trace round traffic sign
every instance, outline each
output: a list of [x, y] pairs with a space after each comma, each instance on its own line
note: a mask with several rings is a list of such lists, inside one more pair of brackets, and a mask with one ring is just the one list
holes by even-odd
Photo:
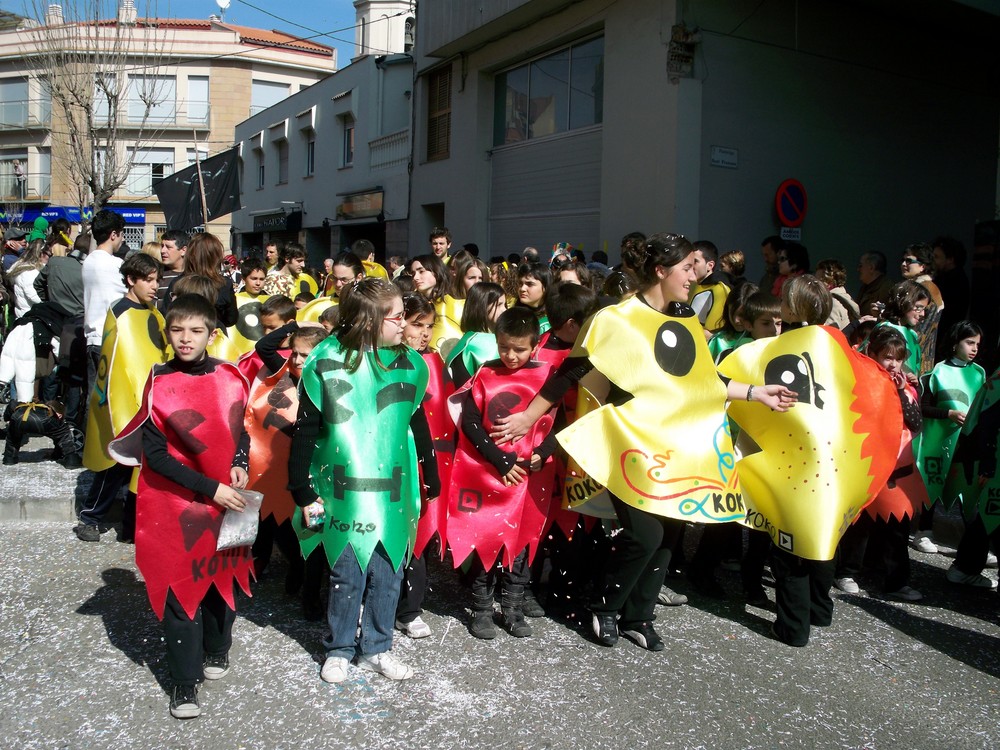
[[791, 227], [798, 227], [803, 223], [808, 207], [806, 191], [802, 183], [794, 179], [786, 179], [780, 185], [776, 192], [775, 199], [775, 206], [777, 214], [782, 226]]

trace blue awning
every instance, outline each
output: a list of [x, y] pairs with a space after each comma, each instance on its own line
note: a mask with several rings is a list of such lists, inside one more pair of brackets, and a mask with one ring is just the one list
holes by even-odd
[[[42, 208], [25, 208], [22, 220], [22, 224], [32, 224], [40, 215], [50, 221], [61, 218], [65, 219], [72, 224], [81, 224], [81, 211], [78, 207], [64, 206], [49, 206]], [[146, 221], [146, 208], [107, 206], [108, 209], [123, 216], [127, 224], [145, 225]], [[82, 214], [88, 221], [92, 216], [92, 211], [89, 207], [83, 210]]]

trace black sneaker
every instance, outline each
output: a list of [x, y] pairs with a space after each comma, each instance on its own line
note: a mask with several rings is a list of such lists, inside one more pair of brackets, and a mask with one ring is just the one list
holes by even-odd
[[228, 652], [221, 655], [206, 655], [203, 664], [203, 669], [205, 680], [216, 680], [221, 679], [229, 673], [230, 667]]
[[175, 685], [173, 689], [170, 705], [170, 713], [174, 718], [183, 719], [197, 718], [201, 713], [201, 709], [198, 700], [198, 691], [196, 685]]
[[99, 542], [101, 537], [99, 528], [95, 525], [80, 523], [72, 529], [80, 541], [91, 542]]
[[664, 644], [649, 621], [645, 621], [622, 629], [622, 634], [643, 648], [650, 651], [657, 652], [664, 650]]
[[617, 644], [618, 638], [617, 615], [614, 613], [593, 613], [592, 627], [598, 642], [603, 646], [612, 647]]

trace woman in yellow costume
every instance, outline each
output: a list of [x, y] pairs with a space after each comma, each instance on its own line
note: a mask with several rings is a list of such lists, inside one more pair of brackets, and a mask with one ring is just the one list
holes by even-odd
[[414, 289], [434, 306], [436, 315], [429, 348], [445, 357], [463, 334], [460, 323], [464, 299], [459, 300], [448, 293], [451, 289], [452, 277], [445, 265], [438, 256], [431, 254], [417, 256], [410, 261], [409, 269], [414, 281]]
[[638, 295], [595, 314], [585, 324], [569, 357], [524, 412], [499, 420], [492, 436], [500, 442], [521, 437], [535, 420], [559, 400], [572, 382], [603, 405], [581, 416], [557, 438], [584, 471], [608, 489], [622, 532], [616, 537], [601, 586], [591, 606], [594, 634], [602, 645], [615, 646], [620, 632], [647, 650], [660, 651], [665, 647], [652, 625], [654, 606], [670, 561], [672, 547], [685, 521], [719, 522], [743, 519], [743, 508], [725, 411], [726, 399], [749, 399], [784, 412], [796, 396], [782, 385], [756, 386], [721, 379], [715, 370], [700, 323], [686, 303], [690, 289], [696, 282], [690, 241], [676, 234], [654, 234], [645, 242]]

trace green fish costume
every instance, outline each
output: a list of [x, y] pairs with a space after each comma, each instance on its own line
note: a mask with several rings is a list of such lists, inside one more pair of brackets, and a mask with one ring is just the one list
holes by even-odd
[[304, 528], [301, 509], [296, 509], [293, 521], [305, 558], [321, 543], [332, 567], [349, 544], [364, 571], [379, 542], [396, 570], [412, 551], [421, 507], [415, 445], [408, 423], [423, 399], [428, 383], [428, 368], [421, 356], [410, 348], [383, 348], [361, 353], [362, 361], [356, 371], [350, 372], [350, 357], [358, 354], [345, 350], [333, 335], [315, 347], [303, 365], [300, 386], [321, 413], [321, 428], [310, 466], [311, 486], [324, 502], [327, 522], [317, 532]]

